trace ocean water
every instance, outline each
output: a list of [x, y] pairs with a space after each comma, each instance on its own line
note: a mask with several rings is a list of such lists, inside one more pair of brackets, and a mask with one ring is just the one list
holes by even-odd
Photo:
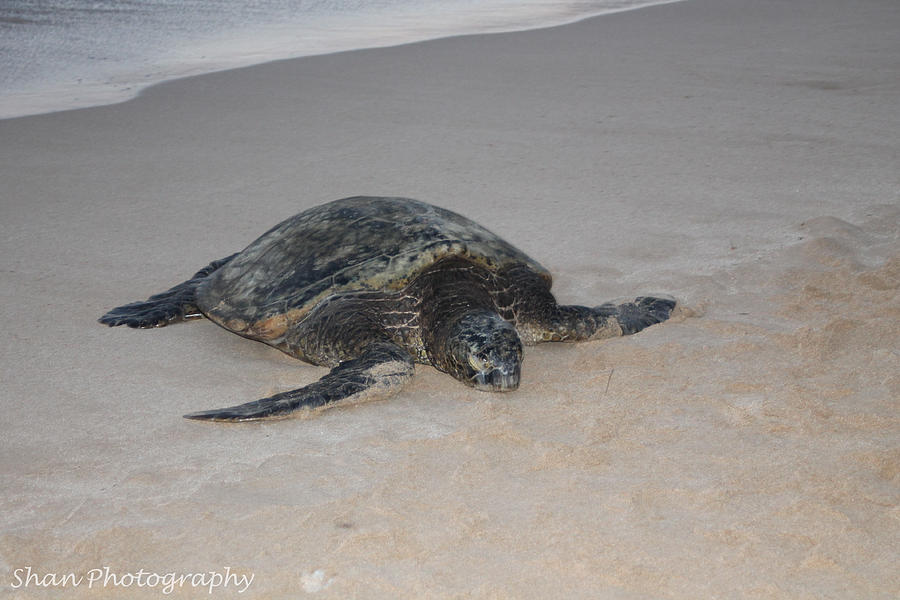
[[621, 11], [672, 0], [197, 0], [0, 0], [0, 118], [4, 118], [125, 101], [147, 86], [166, 80], [285, 58], [404, 43], [461, 34], [520, 30], [561, 24], [604, 13]]

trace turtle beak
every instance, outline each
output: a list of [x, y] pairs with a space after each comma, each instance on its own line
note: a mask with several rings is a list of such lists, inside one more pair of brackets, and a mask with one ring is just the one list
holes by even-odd
[[515, 364], [508, 368], [504, 366], [500, 366], [489, 369], [476, 372], [473, 378], [475, 388], [481, 391], [501, 392], [508, 391], [515, 391], [518, 387], [520, 378], [521, 368], [519, 364]]

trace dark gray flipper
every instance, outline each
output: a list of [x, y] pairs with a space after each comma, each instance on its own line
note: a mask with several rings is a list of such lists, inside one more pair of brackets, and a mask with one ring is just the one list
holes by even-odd
[[190, 279], [162, 293], [151, 296], [147, 301], [135, 302], [112, 309], [100, 318], [98, 322], [111, 326], [126, 325], [133, 328], [144, 328], [161, 327], [168, 324], [203, 317], [196, 305], [195, 293], [198, 285], [209, 275], [232, 259], [235, 255], [230, 256], [213, 262], [199, 271]]
[[593, 308], [594, 312], [605, 318], [614, 318], [622, 330], [622, 335], [628, 335], [636, 333], [649, 326], [667, 320], [676, 304], [675, 300], [670, 298], [650, 297], [639, 297], [632, 301], [618, 304], [609, 303]]
[[183, 416], [189, 419], [217, 421], [246, 421], [270, 418], [285, 417], [297, 410], [317, 408], [343, 400], [360, 401], [386, 397], [395, 393], [414, 375], [414, 362], [408, 352], [391, 342], [377, 342], [370, 345], [360, 357], [342, 362], [318, 381], [307, 386], [237, 406], [191, 413]]

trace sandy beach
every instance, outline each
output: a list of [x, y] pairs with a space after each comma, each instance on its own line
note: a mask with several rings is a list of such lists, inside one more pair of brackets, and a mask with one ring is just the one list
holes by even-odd
[[[535, 31], [451, 38], [410, 45], [283, 61], [162, 84], [123, 104], [0, 121], [0, 250], [3, 255], [0, 454], [0, 595], [7, 598], [174, 597], [334, 598], [889, 599], [900, 596], [900, 6], [894, 0], [686, 0]], [[477, 392], [426, 366], [395, 398], [328, 410], [312, 418], [230, 425], [191, 422], [181, 414], [245, 402], [312, 382], [325, 372], [201, 320], [150, 331], [105, 328], [95, 320], [108, 309], [162, 291], [214, 260], [239, 250], [277, 222], [313, 205], [356, 194], [412, 196], [463, 213], [501, 235], [551, 269], [560, 302], [594, 305], [610, 299], [659, 292], [675, 295], [681, 306], [670, 322], [610, 341], [528, 347], [520, 390], [503, 396]], [[114, 577], [87, 582], [106, 567]]]

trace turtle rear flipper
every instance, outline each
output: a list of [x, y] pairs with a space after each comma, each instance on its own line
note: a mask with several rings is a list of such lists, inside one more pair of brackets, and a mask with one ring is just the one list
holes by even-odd
[[286, 417], [295, 411], [320, 408], [341, 401], [363, 401], [383, 398], [397, 393], [414, 374], [414, 362], [408, 352], [391, 342], [377, 342], [370, 345], [360, 357], [342, 362], [318, 381], [301, 388], [233, 407], [196, 412], [184, 415], [187, 419], [217, 421], [246, 421]]
[[195, 298], [198, 285], [209, 275], [232, 259], [233, 255], [222, 259], [214, 261], [199, 271], [190, 279], [164, 292], [152, 296], [145, 301], [130, 303], [110, 310], [99, 319], [100, 323], [112, 326], [126, 325], [133, 328], [144, 328], [161, 327], [171, 323], [203, 317], [197, 306]]

